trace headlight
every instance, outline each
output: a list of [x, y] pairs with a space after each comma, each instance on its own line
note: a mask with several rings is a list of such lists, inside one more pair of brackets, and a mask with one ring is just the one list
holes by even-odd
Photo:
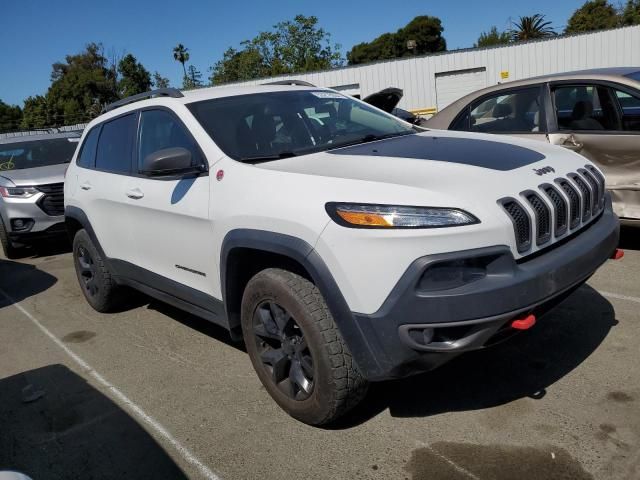
[[28, 198], [38, 193], [37, 189], [33, 187], [0, 187], [0, 196], [7, 198]]
[[470, 213], [454, 208], [432, 207], [414, 207], [382, 205], [339, 203], [326, 203], [326, 209], [331, 218], [337, 223], [343, 226], [353, 228], [392, 228], [399, 229], [422, 228], [435, 228], [468, 225], [479, 223], [478, 219]]

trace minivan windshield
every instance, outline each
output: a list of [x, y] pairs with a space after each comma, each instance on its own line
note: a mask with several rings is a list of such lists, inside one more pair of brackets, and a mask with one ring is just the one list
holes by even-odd
[[78, 144], [78, 138], [60, 138], [9, 143], [5, 144], [0, 144], [0, 172], [11, 170], [25, 169], [66, 163], [70, 162]]
[[188, 107], [217, 145], [231, 158], [245, 162], [260, 162], [290, 157], [397, 136], [417, 133], [412, 127], [370, 106], [336, 92], [304, 90], [300, 91], [269, 92], [226, 97], [191, 103]]

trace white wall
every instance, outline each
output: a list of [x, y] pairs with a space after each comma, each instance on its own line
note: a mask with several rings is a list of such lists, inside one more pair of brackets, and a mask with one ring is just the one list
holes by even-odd
[[[618, 66], [640, 66], [640, 25], [601, 32], [556, 38], [494, 48], [463, 50], [432, 55], [380, 62], [368, 65], [347, 67], [321, 72], [274, 77], [274, 79], [293, 78], [306, 81], [322, 87], [332, 87], [359, 84], [362, 97], [388, 87], [398, 87], [404, 89], [404, 97], [399, 106], [406, 109], [423, 109], [437, 106], [435, 74], [486, 67], [487, 85], [541, 75], [585, 69]], [[509, 80], [501, 80], [501, 71], [509, 71]], [[258, 84], [267, 81], [262, 79], [237, 84]]]

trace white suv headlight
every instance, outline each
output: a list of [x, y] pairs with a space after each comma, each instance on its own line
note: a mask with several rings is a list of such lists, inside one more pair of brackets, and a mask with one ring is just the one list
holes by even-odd
[[7, 198], [29, 198], [38, 193], [37, 189], [33, 187], [0, 187], [0, 196]]
[[437, 207], [416, 207], [384, 205], [341, 203], [333, 202], [326, 204], [326, 209], [331, 218], [337, 223], [343, 226], [353, 228], [392, 228], [399, 229], [447, 227], [469, 225], [479, 223], [478, 219], [471, 214], [460, 209]]

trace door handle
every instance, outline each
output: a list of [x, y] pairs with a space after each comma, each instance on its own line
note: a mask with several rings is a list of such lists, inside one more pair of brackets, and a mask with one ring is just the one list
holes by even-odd
[[138, 188], [134, 188], [127, 191], [126, 194], [129, 198], [136, 199], [140, 199], [144, 197], [144, 193]]
[[92, 186], [89, 182], [85, 182], [79, 186], [83, 190], [89, 190], [93, 187]]
[[567, 137], [561, 145], [563, 147], [573, 151], [577, 151], [581, 150], [584, 146], [584, 144], [576, 140], [576, 138], [572, 135], [568, 137]]

